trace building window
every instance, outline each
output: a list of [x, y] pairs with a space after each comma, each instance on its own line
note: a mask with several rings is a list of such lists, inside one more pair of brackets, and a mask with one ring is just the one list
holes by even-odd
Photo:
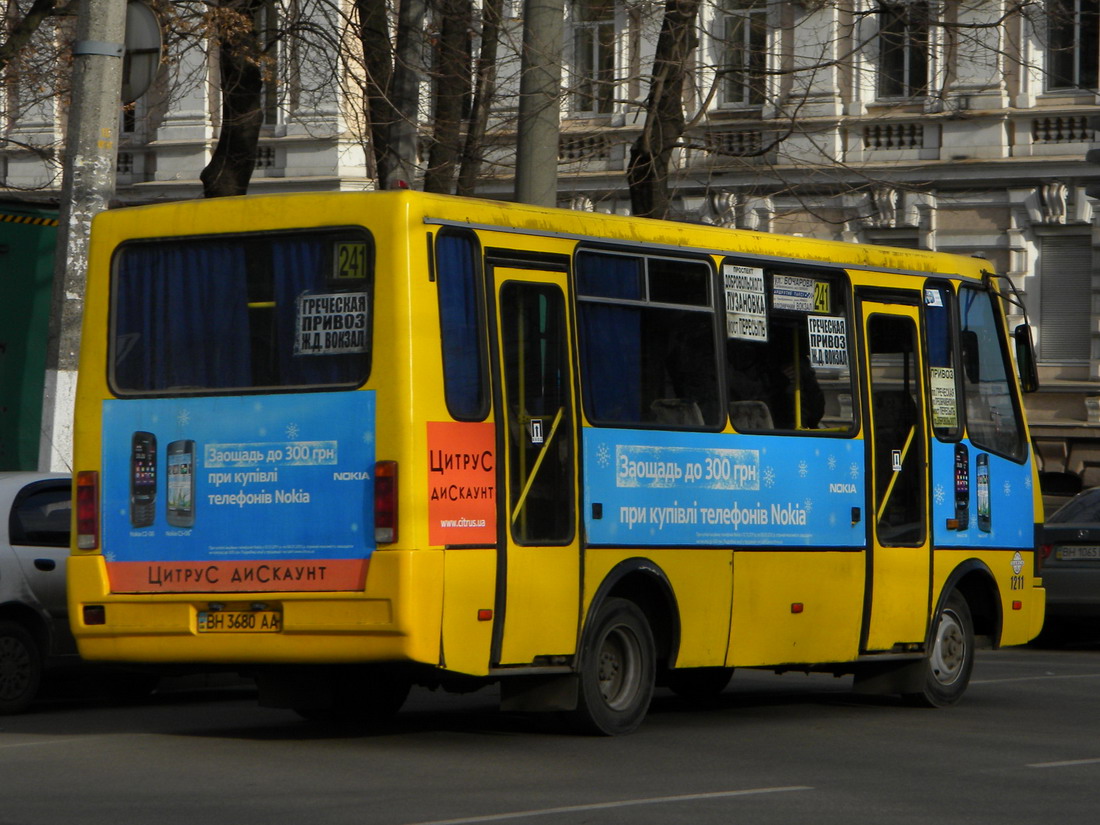
[[1048, 34], [1047, 89], [1095, 89], [1100, 83], [1098, 69], [1100, 65], [1100, 0], [1050, 0], [1048, 7]]
[[926, 91], [928, 79], [929, 11], [927, 0], [910, 0], [906, 2], [880, 2], [878, 10], [879, 22], [879, 56], [878, 97], [883, 98], [917, 97]]
[[1039, 251], [1040, 296], [1039, 357], [1044, 363], [1087, 363], [1090, 357], [1091, 334], [1092, 252], [1090, 235], [1048, 235], [1040, 238]]
[[601, 114], [613, 112], [615, 77], [615, 10], [613, 0], [577, 0], [574, 7], [573, 39], [574, 53], [573, 70], [575, 78], [572, 107], [575, 113], [590, 114]]
[[748, 106], [761, 105], [765, 100], [767, 40], [767, 0], [726, 0], [723, 14], [720, 18], [720, 35], [722, 39], [722, 99], [725, 104]]

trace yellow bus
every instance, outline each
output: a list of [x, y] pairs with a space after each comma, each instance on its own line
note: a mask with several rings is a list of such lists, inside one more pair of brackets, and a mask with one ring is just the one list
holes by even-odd
[[695, 697], [721, 692], [735, 667], [853, 673], [855, 688], [937, 707], [958, 701], [968, 684], [976, 647], [1024, 644], [1040, 631], [1045, 603], [1033, 547], [1041, 505], [1020, 393], [1035, 371], [1026, 324], [1009, 334], [1002, 283], [981, 259], [409, 192], [261, 195], [112, 210], [95, 218], [92, 238], [75, 424], [76, 528], [69, 575], [71, 615], [82, 655], [92, 660], [232, 666], [257, 677], [262, 703], [314, 716], [372, 717], [395, 711], [413, 684], [462, 689], [497, 682], [505, 709], [565, 711], [582, 729], [605, 734], [628, 733], [643, 721], [656, 685]]

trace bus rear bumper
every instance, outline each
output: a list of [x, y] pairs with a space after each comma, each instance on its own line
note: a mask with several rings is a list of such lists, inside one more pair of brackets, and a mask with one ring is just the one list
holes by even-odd
[[[159, 663], [263, 664], [352, 663], [399, 661], [438, 664], [440, 619], [438, 607], [443, 579], [431, 552], [390, 551], [373, 556], [365, 592], [301, 593], [193, 593], [111, 594], [102, 556], [75, 556], [69, 559], [69, 604], [72, 628], [81, 656], [92, 661]], [[268, 620], [246, 630], [207, 632], [200, 623], [200, 615], [212, 610], [246, 616], [252, 613]]]

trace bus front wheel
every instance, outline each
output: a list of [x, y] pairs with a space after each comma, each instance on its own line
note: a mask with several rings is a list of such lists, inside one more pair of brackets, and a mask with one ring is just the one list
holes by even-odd
[[573, 720], [577, 727], [586, 732], [605, 735], [620, 735], [632, 732], [641, 724], [648, 710], [654, 689], [656, 666], [655, 644], [653, 634], [645, 615], [635, 603], [624, 599], [610, 597], [599, 609], [582, 649], [579, 678], [580, 682], [577, 708], [573, 712]]
[[975, 645], [972, 617], [966, 599], [956, 591], [950, 594], [937, 617], [932, 649], [924, 662], [923, 685], [918, 692], [907, 694], [903, 697], [910, 704], [927, 707], [943, 707], [955, 704], [962, 696], [968, 685], [974, 661]]

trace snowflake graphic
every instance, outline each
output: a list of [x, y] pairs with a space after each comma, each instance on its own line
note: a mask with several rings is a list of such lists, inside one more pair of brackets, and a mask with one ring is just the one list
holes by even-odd
[[1026, 489], [1030, 491], [1032, 488], [1032, 481], [1030, 475], [1025, 477], [1024, 485]]
[[936, 505], [943, 505], [946, 499], [946, 492], [944, 486], [941, 484], [937, 484], [934, 490], [934, 497]]
[[180, 408], [177, 412], [176, 419], [178, 426], [185, 427], [190, 423], [191, 417], [189, 410], [185, 408]]
[[827, 465], [829, 470], [835, 470], [837, 466], [837, 458], [833, 455], [829, 455], [827, 459]]
[[798, 469], [799, 475], [804, 478], [808, 475], [809, 470], [808, 463], [804, 460], [799, 461]]
[[1011, 496], [1012, 492], [1012, 487], [1010, 481], [1006, 480], [1003, 486], [1004, 495], [1007, 497]]
[[829, 525], [834, 527], [837, 523], [837, 516], [835, 512], [831, 512], [828, 518]]
[[610, 462], [610, 450], [606, 444], [600, 444], [597, 450], [597, 457], [596, 455], [597, 464], [602, 468], [606, 468]]
[[770, 465], [764, 469], [763, 476], [763, 480], [766, 487], [770, 488], [774, 486], [776, 479], [774, 470]]
[[849, 467], [849, 473], [850, 477], [854, 480], [858, 479], [860, 475], [860, 467], [856, 462], [852, 462]]
[[289, 423], [286, 428], [286, 434], [287, 438], [291, 439], [295, 439], [299, 437], [300, 431], [298, 425], [295, 423]]
[[809, 498], [806, 498], [803, 503], [803, 509], [805, 509], [807, 513], [812, 513], [814, 504], [813, 499]]

